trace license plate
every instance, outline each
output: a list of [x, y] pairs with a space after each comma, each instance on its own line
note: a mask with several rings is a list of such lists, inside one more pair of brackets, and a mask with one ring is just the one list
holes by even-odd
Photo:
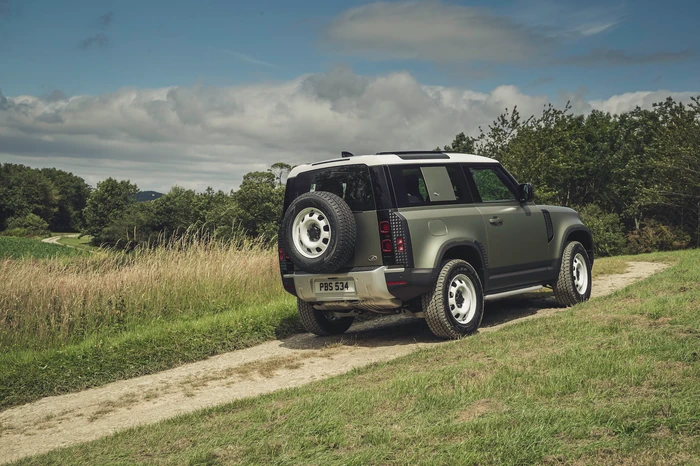
[[349, 293], [355, 291], [354, 280], [320, 280], [315, 282], [316, 293]]

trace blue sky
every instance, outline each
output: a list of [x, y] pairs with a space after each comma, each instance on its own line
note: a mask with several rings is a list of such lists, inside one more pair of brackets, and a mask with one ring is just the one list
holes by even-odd
[[[4, 64], [0, 72], [0, 88], [5, 95], [29, 94], [38, 95], [58, 88], [69, 95], [98, 94], [125, 86], [156, 87], [202, 83], [210, 85], [227, 85], [264, 80], [287, 80], [306, 73], [321, 72], [336, 64], [347, 64], [357, 73], [375, 75], [398, 69], [408, 71], [424, 84], [466, 86], [482, 92], [501, 84], [513, 84], [553, 95], [559, 88], [574, 89], [584, 85], [593, 99], [630, 91], [655, 89], [686, 90], [697, 85], [700, 67], [696, 49], [700, 38], [700, 2], [686, 1], [584, 2], [522, 2], [454, 2], [450, 4], [484, 8], [490, 13], [539, 30], [558, 25], [572, 28], [582, 25], [609, 27], [597, 34], [562, 41], [562, 47], [552, 52], [560, 57], [583, 55], [598, 50], [620, 50], [632, 55], [679, 54], [640, 64], [605, 62], [589, 66], [542, 63], [535, 59], [514, 63], [440, 63], [425, 59], [371, 59], [325, 45], [325, 30], [337, 16], [363, 2], [294, 1], [268, 0], [255, 2], [203, 1], [89, 1], [7, 0], [4, 20], [0, 20], [0, 53]], [[103, 47], [95, 43], [86, 48], [79, 47], [80, 42], [102, 33], [108, 40]], [[108, 24], [101, 24], [99, 18], [110, 14]]]
[[322, 158], [340, 151], [431, 147], [448, 142], [459, 131], [472, 133], [512, 105], [535, 114], [547, 101], [560, 105], [572, 99], [575, 111], [584, 112], [597, 108], [617, 113], [673, 95], [680, 100], [700, 91], [700, 1], [559, 1], [551, 0], [390, 2], [265, 0], [256, 2], [198, 1], [88, 1], [0, 0], [0, 161], [71, 169], [94, 183], [108, 171], [138, 181], [143, 188], [165, 189], [175, 183], [189, 187], [235, 187], [244, 173], [281, 160], [293, 162]]

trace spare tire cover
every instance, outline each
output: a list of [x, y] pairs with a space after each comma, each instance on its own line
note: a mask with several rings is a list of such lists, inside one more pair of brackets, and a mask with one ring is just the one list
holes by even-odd
[[356, 237], [356, 224], [352, 211], [342, 198], [332, 193], [319, 191], [303, 194], [292, 202], [284, 216], [282, 226], [282, 232], [285, 251], [296, 268], [311, 273], [332, 273], [346, 265], [353, 256]]

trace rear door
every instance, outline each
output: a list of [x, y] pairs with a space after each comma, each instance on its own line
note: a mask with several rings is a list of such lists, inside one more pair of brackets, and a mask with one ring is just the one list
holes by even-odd
[[518, 188], [512, 178], [508, 176], [500, 165], [494, 164], [465, 165], [464, 169], [471, 186], [477, 207], [483, 217], [486, 228], [488, 245], [489, 281], [491, 290], [506, 290], [540, 282], [546, 276], [552, 267], [548, 260], [548, 235], [542, 210], [532, 202], [521, 203], [518, 199]]
[[369, 167], [363, 164], [337, 166], [323, 166], [315, 170], [303, 172], [293, 180], [294, 186], [292, 195], [293, 199], [304, 193], [316, 191], [326, 191], [337, 195], [345, 201], [353, 212], [357, 228], [354, 258], [348, 263], [348, 267], [382, 266], [382, 256], [377, 217], [377, 204], [381, 205], [387, 201], [388, 193], [383, 193], [376, 188], [376, 180], [375, 167]]

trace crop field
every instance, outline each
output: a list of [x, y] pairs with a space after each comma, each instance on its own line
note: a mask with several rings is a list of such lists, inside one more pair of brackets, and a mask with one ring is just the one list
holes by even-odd
[[77, 250], [56, 245], [44, 243], [37, 239], [4, 236], [0, 236], [0, 259], [17, 259], [28, 258], [43, 259], [67, 257], [74, 257], [82, 254], [82, 252]]

